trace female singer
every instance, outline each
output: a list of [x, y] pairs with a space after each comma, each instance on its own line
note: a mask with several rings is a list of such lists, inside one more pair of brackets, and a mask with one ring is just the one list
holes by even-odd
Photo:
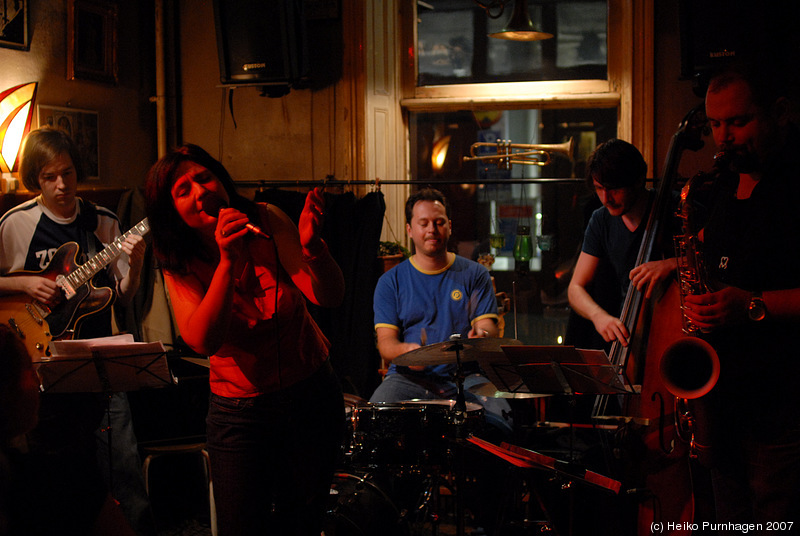
[[324, 200], [320, 188], [309, 192], [297, 227], [276, 206], [254, 203], [237, 194], [232, 178], [222, 165], [199, 146], [186, 144], [162, 158], [151, 168], [145, 188], [155, 252], [163, 270], [182, 339], [196, 352], [210, 356], [210, 399], [207, 420], [207, 435], [219, 535], [284, 534], [319, 534], [323, 527], [325, 502], [329, 494], [344, 424], [344, 406], [340, 385], [328, 360], [330, 344], [306, 309], [306, 299], [319, 306], [334, 307], [343, 300], [344, 284], [342, 273], [319, 235], [323, 219]]

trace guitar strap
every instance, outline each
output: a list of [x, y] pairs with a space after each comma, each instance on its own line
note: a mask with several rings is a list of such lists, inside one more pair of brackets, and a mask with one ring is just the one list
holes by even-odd
[[92, 259], [97, 254], [96, 241], [94, 232], [97, 227], [97, 211], [96, 207], [92, 202], [79, 199], [79, 226], [86, 234], [86, 259]]

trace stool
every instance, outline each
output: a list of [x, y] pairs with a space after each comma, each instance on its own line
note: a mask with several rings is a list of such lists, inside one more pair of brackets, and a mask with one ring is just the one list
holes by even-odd
[[145, 487], [149, 496], [150, 492], [149, 472], [151, 463], [154, 459], [164, 456], [179, 454], [188, 454], [197, 453], [201, 455], [203, 459], [204, 469], [204, 479], [208, 488], [208, 492], [210, 511], [210, 520], [212, 535], [217, 536], [216, 515], [213, 491], [213, 484], [211, 479], [210, 466], [210, 459], [204, 443], [200, 442], [194, 443], [142, 446], [143, 453], [145, 454], [145, 458], [143, 462], [143, 472]]

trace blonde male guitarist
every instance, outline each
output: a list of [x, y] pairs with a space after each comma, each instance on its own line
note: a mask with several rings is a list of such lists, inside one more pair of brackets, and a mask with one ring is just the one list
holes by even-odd
[[[84, 176], [79, 151], [68, 135], [59, 130], [44, 128], [30, 132], [24, 147], [20, 172], [24, 187], [40, 195], [8, 211], [0, 220], [0, 296], [18, 295], [49, 310], [53, 320], [66, 316], [64, 334], [76, 334], [81, 338], [112, 335], [110, 304], [114, 296], [124, 304], [137, 292], [146, 247], [142, 236], [130, 234], [118, 243], [122, 253], [95, 277], [90, 288], [102, 294], [99, 298], [89, 295], [82, 301], [98, 305], [98, 313], [82, 308], [78, 314], [63, 314], [63, 307], [72, 305], [66, 296], [77, 289], [68, 289], [49, 274], [53, 271], [78, 267], [121, 235], [118, 219], [111, 211], [84, 201], [77, 196], [77, 184]], [[20, 476], [15, 482], [14, 494], [19, 504], [14, 505], [13, 533], [26, 534], [134, 534], [108, 490], [96, 454], [95, 431], [104, 415], [103, 400], [94, 393], [45, 394], [41, 395], [40, 423], [27, 437], [28, 452], [19, 454], [15, 469]], [[114, 447], [131, 448], [121, 430], [114, 430]], [[63, 245], [76, 243], [78, 248], [66, 256], [57, 253]], [[122, 410], [129, 412], [126, 399], [121, 398]]]

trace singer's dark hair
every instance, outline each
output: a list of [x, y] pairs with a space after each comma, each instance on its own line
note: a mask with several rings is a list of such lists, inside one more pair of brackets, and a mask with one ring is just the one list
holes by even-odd
[[193, 144], [186, 144], [171, 151], [152, 166], [146, 179], [145, 192], [148, 218], [152, 233], [154, 251], [162, 269], [178, 273], [186, 273], [189, 260], [196, 258], [211, 260], [202, 244], [199, 234], [185, 223], [175, 208], [172, 196], [172, 186], [178, 178], [178, 167], [185, 162], [192, 162], [207, 169], [217, 177], [227, 192], [231, 206], [246, 214], [253, 221], [258, 221], [258, 210], [255, 203], [237, 193], [234, 181], [223, 165], [202, 148]]

